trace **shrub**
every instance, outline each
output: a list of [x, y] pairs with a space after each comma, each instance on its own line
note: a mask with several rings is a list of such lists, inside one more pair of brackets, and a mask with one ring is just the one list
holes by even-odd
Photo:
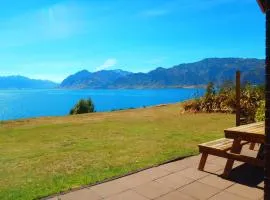
[[201, 110], [201, 103], [202, 105], [201, 99], [192, 99], [194, 100], [185, 101], [183, 104], [184, 109], [185, 111], [198, 112]]
[[203, 102], [201, 103], [203, 104], [202, 107], [205, 112], [211, 112], [213, 109], [215, 98], [215, 93], [216, 93], [215, 91], [214, 84], [211, 82], [207, 85], [205, 97]]
[[[191, 100], [184, 103], [184, 107], [185, 111], [198, 112], [220, 112], [235, 113], [236, 109], [236, 96], [235, 87], [233, 84], [229, 83], [224, 84], [220, 89], [216, 91], [213, 83], [209, 83], [207, 87], [205, 96], [197, 100]], [[260, 86], [253, 86], [247, 83], [241, 90], [240, 104], [241, 106], [241, 117], [245, 118], [245, 123], [253, 122], [255, 121], [255, 117], [257, 109], [260, 105], [260, 101], [264, 100], [264, 87]]]
[[255, 118], [257, 122], [262, 121], [266, 120], [265, 119], [265, 101], [260, 101], [259, 106], [256, 112], [256, 116]]
[[91, 99], [81, 99], [70, 111], [70, 115], [81, 114], [86, 113], [90, 113], [95, 112], [94, 104], [93, 103]]
[[253, 122], [255, 121], [255, 118], [256, 112], [260, 105], [260, 103], [264, 98], [264, 92], [261, 88], [261, 87], [256, 86], [252, 86], [249, 84], [247, 84], [243, 90], [242, 88], [241, 95], [240, 103], [241, 107], [241, 116], [242, 116], [246, 119], [246, 123]]

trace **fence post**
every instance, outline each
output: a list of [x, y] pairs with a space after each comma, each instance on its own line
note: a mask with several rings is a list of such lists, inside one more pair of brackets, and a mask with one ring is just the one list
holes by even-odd
[[241, 86], [241, 82], [240, 81], [241, 77], [239, 76], [241, 76], [240, 71], [237, 71], [236, 74], [236, 126], [240, 126], [241, 124], [241, 115], [240, 117], [241, 113], [240, 101], [240, 97], [241, 91], [240, 90]]

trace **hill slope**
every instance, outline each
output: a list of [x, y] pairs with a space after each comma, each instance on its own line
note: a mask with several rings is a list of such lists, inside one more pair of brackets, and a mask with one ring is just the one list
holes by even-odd
[[105, 88], [116, 80], [121, 77], [124, 77], [132, 73], [120, 70], [104, 70], [92, 73], [86, 70], [84, 70], [68, 77], [61, 83], [60, 87], [63, 88]]
[[5, 77], [0, 77], [0, 89], [49, 89], [57, 87], [57, 84], [53, 82], [44, 80], [40, 80], [30, 79], [26, 77], [20, 76], [3, 76]]
[[193, 63], [185, 64], [181, 64], [168, 69], [162, 68], [158, 68], [148, 73], [137, 73], [126, 76], [116, 80], [113, 84], [108, 87], [115, 88], [136, 88], [140, 87], [144, 88], [173, 87], [189, 86], [194, 85], [205, 85], [211, 81], [217, 84], [221, 84], [222, 82], [235, 79], [235, 72], [239, 69], [242, 73], [242, 82], [260, 83], [264, 83], [264, 60], [254, 59], [226, 58], [213, 58], [211, 59], [205, 59], [201, 61]]
[[221, 84], [222, 82], [235, 79], [235, 72], [239, 69], [242, 73], [242, 82], [250, 82], [256, 84], [260, 84], [264, 82], [264, 60], [256, 59], [230, 58], [209, 58], [197, 62], [177, 65], [171, 68], [166, 69], [160, 67], [147, 73], [131, 73], [129, 72], [119, 73], [119, 70], [103, 71], [92, 73], [85, 70], [80, 72], [65, 79], [61, 85], [62, 88], [167, 88], [188, 86], [205, 85], [211, 81], [217, 84]]

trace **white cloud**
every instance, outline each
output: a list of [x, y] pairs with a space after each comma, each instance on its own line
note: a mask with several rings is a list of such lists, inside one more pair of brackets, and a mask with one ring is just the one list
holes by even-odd
[[82, 5], [68, 2], [56, 4], [36, 10], [31, 11], [11, 18], [4, 21], [0, 22], [0, 39], [1, 47], [19, 46], [36, 43], [41, 41], [45, 41], [59, 39], [64, 39], [69, 37], [75, 35], [82, 33], [87, 22], [85, 20], [85, 9]]
[[113, 58], [110, 58], [108, 59], [100, 66], [95, 69], [97, 71], [99, 71], [107, 69], [112, 67], [116, 65], [117, 64], [117, 60]]

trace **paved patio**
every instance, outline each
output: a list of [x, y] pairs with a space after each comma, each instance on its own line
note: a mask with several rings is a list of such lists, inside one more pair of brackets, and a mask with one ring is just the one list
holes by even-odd
[[[200, 157], [201, 156], [194, 156], [185, 159], [156, 167], [131, 175], [115, 180], [91, 187], [75, 191], [56, 197], [49, 199], [52, 200], [102, 200], [147, 200], [151, 199], [160, 200], [237, 200], [259, 200], [263, 199], [263, 169], [236, 162], [235, 161], [234, 168], [228, 181], [220, 177], [223, 171], [226, 161], [225, 159], [212, 156], [208, 158], [204, 172], [198, 171], [197, 169]], [[255, 156], [257, 151], [249, 151], [247, 145], [242, 152]]]

